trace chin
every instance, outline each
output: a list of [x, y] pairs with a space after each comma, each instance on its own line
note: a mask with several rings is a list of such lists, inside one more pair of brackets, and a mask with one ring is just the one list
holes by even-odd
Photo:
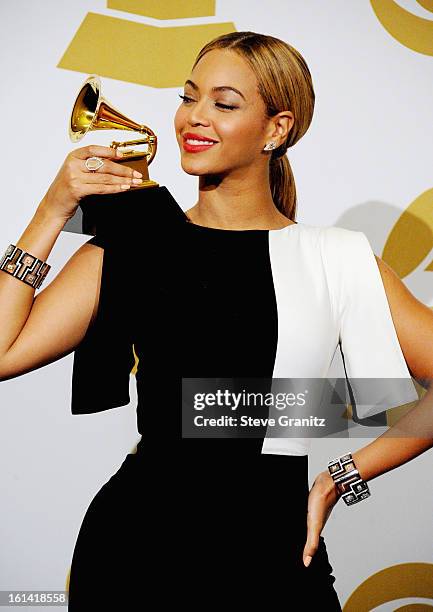
[[190, 175], [197, 176], [208, 174], [212, 174], [216, 171], [206, 165], [192, 162], [188, 162], [184, 160], [181, 161], [181, 166], [184, 172]]

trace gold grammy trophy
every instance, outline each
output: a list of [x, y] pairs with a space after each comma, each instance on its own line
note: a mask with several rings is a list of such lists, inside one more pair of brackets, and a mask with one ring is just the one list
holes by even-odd
[[[137, 185], [131, 185], [131, 190], [153, 187], [159, 187], [158, 183], [149, 178], [148, 166], [155, 156], [157, 148], [157, 138], [154, 132], [148, 127], [134, 121], [112, 106], [101, 94], [101, 85], [100, 78], [96, 75], [91, 75], [85, 81], [76, 98], [71, 115], [69, 125], [69, 137], [74, 142], [79, 142], [89, 131], [116, 129], [134, 131], [146, 136], [143, 138], [121, 142], [113, 141], [109, 146], [116, 150], [120, 149], [123, 153], [123, 158], [115, 159], [115, 163], [123, 163], [143, 174], [142, 184]], [[143, 151], [127, 148], [136, 145], [147, 145], [147, 150]]]

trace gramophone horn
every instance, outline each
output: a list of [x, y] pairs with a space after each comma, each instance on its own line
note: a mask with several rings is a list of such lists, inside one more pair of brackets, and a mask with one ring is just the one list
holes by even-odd
[[[157, 147], [157, 139], [155, 133], [148, 127], [134, 121], [122, 113], [108, 102], [101, 94], [101, 85], [100, 78], [96, 75], [91, 75], [86, 80], [78, 93], [72, 109], [69, 126], [69, 136], [74, 143], [82, 139], [87, 132], [95, 130], [127, 130], [145, 134], [147, 138], [140, 140], [135, 140], [123, 143], [113, 142], [111, 146], [127, 146], [131, 144], [148, 144], [148, 150], [146, 156], [148, 166], [155, 156]], [[132, 158], [143, 154], [143, 153], [131, 151], [128, 156]]]

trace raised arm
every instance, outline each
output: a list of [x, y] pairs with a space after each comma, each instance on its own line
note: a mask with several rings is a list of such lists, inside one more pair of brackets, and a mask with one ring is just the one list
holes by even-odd
[[[48, 364], [73, 351], [83, 338], [97, 311], [103, 258], [103, 248], [85, 243], [69, 260], [54, 280], [35, 297], [35, 289], [4, 271], [0, 272], [0, 380], [7, 380]], [[113, 149], [93, 145], [75, 150], [66, 159], [23, 234], [15, 245], [42, 260], [46, 261], [64, 225], [75, 213], [81, 198], [90, 194], [116, 193], [129, 188], [137, 174], [130, 168], [110, 160], [117, 155]], [[95, 155], [104, 158], [103, 172], [88, 173], [84, 165], [86, 158]]]

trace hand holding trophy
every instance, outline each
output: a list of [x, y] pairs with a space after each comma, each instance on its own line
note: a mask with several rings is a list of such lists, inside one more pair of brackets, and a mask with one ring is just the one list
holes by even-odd
[[[158, 183], [149, 178], [148, 166], [155, 156], [157, 148], [157, 138], [154, 132], [147, 126], [137, 123], [124, 115], [110, 104], [101, 94], [101, 85], [99, 77], [91, 74], [85, 81], [76, 98], [70, 118], [69, 135], [73, 142], [78, 142], [90, 131], [116, 129], [134, 131], [145, 134], [144, 138], [121, 142], [113, 141], [110, 145], [114, 150], [122, 152], [122, 157], [115, 163], [124, 163], [142, 173], [144, 179], [140, 185], [133, 185], [131, 189], [139, 189], [158, 186]], [[86, 161], [86, 166], [89, 171], [96, 171], [102, 167], [104, 161], [97, 157], [91, 157]], [[132, 150], [127, 147], [143, 144], [147, 145], [147, 151]]]
[[[90, 173], [103, 173], [106, 167], [108, 172], [110, 167], [114, 168], [114, 164], [124, 165], [130, 174], [132, 169], [142, 174], [141, 182], [136, 179], [130, 184], [130, 189], [121, 193], [110, 193], [86, 195], [80, 201], [79, 205], [83, 213], [82, 224], [82, 232], [86, 234], [96, 234], [96, 227], [101, 227], [111, 218], [111, 222], [122, 213], [126, 212], [125, 204], [128, 203], [128, 209], [143, 198], [134, 198], [129, 194], [140, 190], [159, 187], [158, 183], [149, 178], [149, 172], [148, 167], [154, 158], [157, 150], [157, 138], [154, 132], [147, 126], [134, 121], [122, 113], [106, 100], [101, 94], [101, 85], [100, 78], [96, 75], [90, 75], [85, 81], [78, 93], [75, 100], [69, 122], [69, 136], [72, 142], [78, 142], [89, 132], [99, 130], [110, 130], [115, 129], [139, 132], [144, 137], [123, 142], [117, 141], [111, 142], [110, 147], [113, 151], [112, 161], [96, 154], [90, 153], [85, 160], [86, 171]], [[145, 145], [146, 150], [137, 150], [137, 145]], [[78, 231], [75, 227], [70, 223], [71, 231]], [[70, 229], [65, 226], [66, 232]], [[121, 212], [118, 206], [122, 206]]]

